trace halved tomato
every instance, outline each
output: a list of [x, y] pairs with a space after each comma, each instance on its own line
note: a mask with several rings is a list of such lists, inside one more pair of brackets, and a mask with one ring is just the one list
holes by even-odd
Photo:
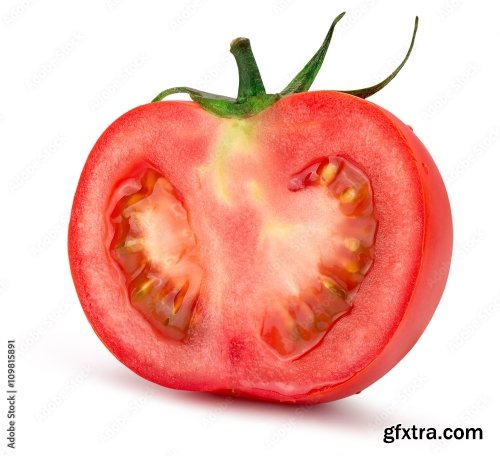
[[[266, 95], [248, 40], [239, 38], [231, 44], [241, 74], [238, 99], [215, 96], [187, 88], [168, 89], [152, 102], [124, 114], [103, 133], [89, 156], [76, 192], [69, 230], [69, 255], [74, 280], [83, 308], [97, 335], [119, 360], [146, 379], [173, 388], [218, 392], [269, 400], [312, 403], [337, 399], [360, 391], [392, 368], [414, 344], [431, 318], [443, 291], [451, 256], [452, 234], [450, 207], [443, 182], [430, 155], [411, 129], [389, 112], [364, 99], [388, 83], [401, 68], [410, 53], [392, 75], [374, 87], [345, 93], [337, 91], [306, 92], [321, 65], [335, 25], [342, 15], [333, 24], [320, 50], [282, 93]], [[167, 94], [185, 91], [195, 102], [157, 101]]]

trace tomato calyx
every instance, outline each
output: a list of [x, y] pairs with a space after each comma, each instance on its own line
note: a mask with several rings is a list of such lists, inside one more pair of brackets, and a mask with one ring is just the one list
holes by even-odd
[[[238, 67], [239, 77], [239, 86], [237, 98], [233, 98], [219, 95], [184, 86], [171, 88], [163, 91], [154, 98], [151, 102], [158, 102], [170, 95], [178, 93], [187, 93], [192, 100], [211, 113], [223, 118], [245, 118], [253, 116], [263, 111], [285, 96], [308, 91], [315, 79], [321, 67], [330, 44], [335, 26], [345, 14], [345, 11], [335, 18], [322, 44], [315, 54], [303, 68], [282, 91], [276, 94], [267, 94], [248, 38], [236, 38], [231, 42], [230, 51], [235, 58]], [[337, 91], [365, 99], [373, 95], [389, 84], [405, 65], [412, 51], [418, 27], [418, 17], [416, 17], [411, 42], [405, 57], [393, 72], [381, 82], [366, 88], [350, 90], [337, 90]]]

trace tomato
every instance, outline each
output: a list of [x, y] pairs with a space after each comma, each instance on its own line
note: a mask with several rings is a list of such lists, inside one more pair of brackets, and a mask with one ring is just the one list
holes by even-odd
[[[236, 39], [231, 47], [240, 71], [240, 88], [236, 100], [185, 88], [168, 89], [153, 101], [121, 115], [99, 138], [84, 167], [74, 200], [69, 230], [69, 256], [73, 278], [83, 309], [98, 337], [121, 362], [146, 379], [171, 388], [214, 392], [275, 401], [313, 403], [338, 399], [359, 392], [390, 370], [413, 346], [429, 322], [444, 289], [451, 256], [452, 228], [450, 208], [443, 181], [427, 150], [408, 126], [384, 109], [364, 99], [389, 83], [407, 60], [414, 41], [401, 65], [385, 81], [370, 88], [346, 92], [328, 91], [307, 92], [321, 64], [335, 26], [342, 15], [335, 20], [320, 50], [281, 94], [267, 95], [247, 39]], [[158, 100], [175, 92], [187, 92], [195, 102]]]

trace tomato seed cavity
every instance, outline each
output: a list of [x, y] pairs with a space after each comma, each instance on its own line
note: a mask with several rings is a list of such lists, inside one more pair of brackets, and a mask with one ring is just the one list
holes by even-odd
[[114, 235], [110, 245], [111, 255], [120, 267], [126, 280], [130, 302], [146, 319], [155, 328], [163, 334], [173, 339], [182, 340], [188, 332], [192, 316], [199, 297], [199, 291], [203, 274], [197, 256], [197, 243], [189, 224], [187, 213], [170, 182], [152, 169], [146, 169], [139, 179], [128, 179], [115, 190], [115, 194], [121, 194], [126, 189], [140, 186], [139, 190], [127, 193], [119, 199], [111, 215], [111, 221], [114, 231]]
[[268, 305], [265, 312], [261, 329], [261, 339], [281, 358], [291, 360], [296, 359], [308, 352], [319, 344], [338, 319], [350, 310], [355, 294], [373, 262], [373, 247], [377, 223], [374, 215], [372, 190], [368, 178], [352, 164], [339, 157], [322, 157], [289, 178], [288, 189], [293, 192], [305, 191], [309, 188], [323, 187], [330, 197], [337, 199], [339, 211], [343, 214], [343, 226], [339, 228], [346, 236], [342, 245], [331, 254], [325, 245], [325, 254], [319, 263], [316, 282], [307, 290], [302, 290], [295, 296], [281, 297]]

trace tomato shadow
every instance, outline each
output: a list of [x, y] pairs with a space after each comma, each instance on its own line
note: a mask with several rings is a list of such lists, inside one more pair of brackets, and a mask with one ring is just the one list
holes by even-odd
[[334, 402], [314, 405], [300, 405], [263, 402], [239, 397], [223, 396], [218, 394], [197, 392], [172, 390], [155, 384], [141, 378], [132, 372], [119, 366], [113, 368], [101, 366], [98, 374], [104, 381], [127, 390], [137, 395], [142, 395], [147, 391], [153, 392], [155, 399], [164, 401], [165, 405], [175, 403], [199, 409], [204, 413], [208, 424], [222, 416], [254, 419], [260, 419], [264, 416], [268, 419], [275, 421], [277, 425], [291, 422], [298, 425], [310, 425], [354, 431], [379, 429], [384, 410], [375, 408], [367, 401], [363, 400], [362, 394]]
[[312, 424], [316, 426], [323, 426], [328, 428], [349, 429], [356, 431], [368, 429], [373, 429], [380, 416], [382, 411], [373, 408], [356, 396], [334, 402], [312, 405], [283, 404], [270, 402], [262, 402], [250, 399], [235, 397], [226, 397], [215, 394], [194, 392], [176, 392], [177, 399], [189, 404], [200, 405], [211, 410], [214, 415], [221, 413], [252, 417], [265, 417], [274, 419], [278, 423], [304, 425]]

